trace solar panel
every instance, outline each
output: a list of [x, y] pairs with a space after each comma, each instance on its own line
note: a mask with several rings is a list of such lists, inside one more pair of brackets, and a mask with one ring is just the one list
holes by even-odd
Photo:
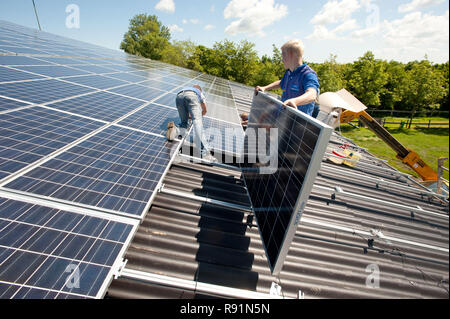
[[42, 79], [43, 77], [39, 75], [24, 72], [10, 68], [2, 67], [0, 67], [0, 82], [9, 82], [27, 80], [38, 79]]
[[74, 76], [81, 75], [85, 75], [90, 73], [84, 71], [71, 68], [63, 66], [54, 65], [50, 65], [48, 66], [18, 66], [15, 68], [22, 70], [45, 76], [52, 77]]
[[136, 225], [52, 208], [0, 197], [0, 298], [97, 298], [103, 296], [106, 288], [113, 275], [113, 266], [122, 255]]
[[87, 76], [79, 76], [63, 78], [65, 80], [73, 83], [87, 86], [98, 89], [105, 89], [112, 88], [123, 85], [128, 84], [128, 82], [123, 81], [109, 77], [100, 75], [89, 75]]
[[69, 97], [94, 91], [85, 87], [56, 80], [56, 79], [47, 79], [45, 80], [36, 80], [25, 82], [5, 83], [0, 85], [0, 95], [17, 99], [25, 102], [38, 103], [46, 103]]
[[0, 112], [8, 111], [22, 107], [28, 106], [28, 104], [20, 102], [17, 102], [17, 101], [4, 98], [0, 97]]
[[263, 93], [254, 96], [244, 143], [244, 160], [241, 165], [262, 240], [270, 268], [273, 274], [278, 274], [281, 270], [291, 242], [295, 233], [318, 171], [332, 131], [330, 127], [312, 118], [297, 110], [290, 108], [283, 109], [281, 102]]
[[143, 100], [144, 101], [148, 101], [153, 100], [153, 99], [166, 93], [166, 92], [160, 90], [138, 85], [137, 85], [132, 84], [128, 85], [108, 90], [111, 92], [119, 93], [120, 94], [131, 97]]
[[14, 66], [21, 65], [48, 65], [49, 63], [44, 61], [40, 61], [40, 60], [29, 57], [23, 56], [17, 56], [13, 55], [13, 56], [4, 55], [0, 55], [0, 65]]
[[46, 162], [38, 167], [8, 183], [4, 187], [34, 194], [104, 209], [104, 210], [129, 216], [141, 217], [145, 214], [148, 207], [149, 201], [170, 161], [177, 143], [168, 144], [164, 138], [116, 126], [111, 126], [84, 141], [58, 156]]
[[176, 123], [180, 121], [179, 118], [178, 111], [175, 109], [157, 105], [155, 104], [150, 104], [119, 122], [118, 124], [145, 131], [157, 134], [164, 135], [167, 128], [167, 124], [172, 121]]
[[85, 119], [79, 117], [58, 112], [40, 107], [33, 107], [28, 109], [19, 110], [0, 115], [0, 179], [4, 178], [9, 175], [46, 156], [61, 148], [90, 133], [104, 125], [103, 123]]
[[56, 109], [75, 113], [76, 114], [87, 116], [96, 119], [110, 122], [114, 121], [143, 105], [145, 102], [111, 93], [107, 92], [95, 92], [95, 93], [71, 99], [66, 100], [52, 104], [47, 105]]

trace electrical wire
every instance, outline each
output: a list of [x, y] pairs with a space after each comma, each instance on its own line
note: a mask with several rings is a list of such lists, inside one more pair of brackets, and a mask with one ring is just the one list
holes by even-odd
[[36, 7], [35, 2], [36, 1], [32, 0], [33, 5], [37, 21], [38, 25], [40, 31], [42, 31], [42, 30], [39, 19]]

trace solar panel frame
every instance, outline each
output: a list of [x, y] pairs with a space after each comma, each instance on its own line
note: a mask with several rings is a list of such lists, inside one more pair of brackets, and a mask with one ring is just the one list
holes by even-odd
[[[244, 160], [241, 164], [244, 180], [248, 190], [251, 203], [265, 251], [269, 266], [273, 275], [277, 275], [281, 271], [291, 243], [299, 225], [304, 208], [308, 199], [332, 133], [332, 128], [325, 124], [291, 107], [283, 108], [282, 102], [266, 94], [260, 92], [254, 96], [244, 146]], [[262, 128], [267, 132], [268, 128], [276, 128], [276, 137], [278, 141], [277, 158], [277, 167], [264, 167], [264, 162], [249, 163], [248, 155], [256, 155], [256, 145], [251, 145], [253, 151], [249, 152], [249, 132], [259, 132], [250, 130]], [[264, 135], [264, 152], [266, 152], [269, 141]], [[303, 130], [301, 139], [295, 135]], [[256, 143], [256, 139], [250, 142]]]
[[[99, 298], [103, 297], [116, 270], [117, 264], [121, 262], [124, 254], [138, 226], [138, 221], [116, 218], [111, 218], [66, 210], [53, 204], [49, 206], [39, 203], [25, 202], [21, 200], [2, 196], [0, 200], [0, 276], [0, 298], [75, 298]], [[68, 285], [73, 279], [72, 274], [79, 276], [78, 285]]]

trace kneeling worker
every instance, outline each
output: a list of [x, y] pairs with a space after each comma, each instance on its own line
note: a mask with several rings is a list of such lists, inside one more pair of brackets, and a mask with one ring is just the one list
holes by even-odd
[[200, 150], [202, 159], [212, 162], [217, 162], [217, 159], [211, 154], [210, 149], [203, 132], [203, 123], [202, 118], [207, 112], [206, 103], [206, 99], [199, 85], [194, 85], [191, 87], [186, 87], [177, 94], [176, 100], [176, 104], [181, 122], [179, 128], [172, 122], [168, 123], [167, 138], [169, 141], [173, 141], [177, 137], [183, 137], [189, 129], [189, 117], [191, 118], [194, 131], [194, 139], [195, 147]]

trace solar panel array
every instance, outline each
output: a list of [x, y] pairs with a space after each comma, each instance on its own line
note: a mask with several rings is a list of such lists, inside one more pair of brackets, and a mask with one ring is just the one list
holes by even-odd
[[295, 232], [318, 171], [332, 132], [331, 128], [297, 110], [290, 108], [283, 108], [281, 102], [263, 93], [254, 96], [244, 143], [244, 160], [241, 165], [255, 215], [269, 264], [273, 274], [278, 274], [281, 270]]
[[[243, 131], [239, 123], [239, 117], [228, 81], [163, 63], [153, 61], [27, 28], [0, 20], [0, 298], [98, 298], [103, 296], [115, 270], [135, 232], [137, 223], [143, 219], [163, 178], [181, 145], [178, 141], [168, 143], [164, 135], [169, 121], [179, 122], [175, 101], [176, 93], [184, 87], [200, 83], [207, 97], [208, 113], [205, 119], [205, 127], [225, 134], [211, 138], [211, 143], [216, 151], [238, 152], [237, 137], [231, 139], [225, 136], [226, 128], [233, 128], [243, 141]], [[74, 285], [74, 266], [80, 278], [80, 286]]]

